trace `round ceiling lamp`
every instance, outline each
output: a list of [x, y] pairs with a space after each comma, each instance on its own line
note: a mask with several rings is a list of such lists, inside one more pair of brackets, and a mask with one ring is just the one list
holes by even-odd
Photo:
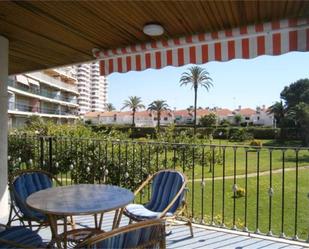
[[146, 24], [143, 28], [143, 31], [146, 35], [151, 36], [159, 36], [163, 34], [164, 33], [164, 29], [160, 24], [154, 23], [148, 23], [150, 24]]

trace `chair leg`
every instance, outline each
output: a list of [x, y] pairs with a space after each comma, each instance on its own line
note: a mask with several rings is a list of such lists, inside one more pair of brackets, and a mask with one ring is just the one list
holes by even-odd
[[73, 231], [75, 228], [75, 223], [73, 217], [74, 216], [70, 216], [70, 223]]
[[12, 203], [10, 206], [9, 218], [8, 219], [7, 226], [10, 226], [12, 222], [13, 208]]
[[190, 219], [188, 222], [188, 225], [190, 229], [191, 237], [194, 237], [192, 223]]
[[132, 219], [130, 217], [129, 221], [129, 224], [132, 224]]

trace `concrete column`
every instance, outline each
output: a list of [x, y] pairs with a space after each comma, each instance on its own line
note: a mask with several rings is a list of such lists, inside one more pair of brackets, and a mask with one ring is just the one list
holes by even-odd
[[8, 40], [4, 37], [0, 36], [0, 219], [3, 219], [8, 216], [8, 190], [7, 186], [8, 174], [7, 158], [8, 154], [8, 115], [7, 111], [8, 107], [8, 94], [7, 90], [8, 78], [8, 60], [9, 44]]

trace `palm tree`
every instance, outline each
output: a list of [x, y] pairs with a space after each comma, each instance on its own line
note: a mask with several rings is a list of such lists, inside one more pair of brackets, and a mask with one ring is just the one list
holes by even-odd
[[147, 110], [151, 111], [155, 111], [157, 114], [157, 125], [158, 129], [160, 128], [161, 112], [164, 111], [168, 110], [168, 106], [169, 107], [165, 100], [156, 100], [149, 104], [149, 105]]
[[135, 113], [140, 109], [146, 108], [145, 107], [142, 103], [141, 98], [136, 96], [130, 96], [129, 99], [124, 101], [122, 109], [127, 108], [131, 109], [132, 111], [132, 126], [135, 126]]
[[286, 111], [282, 102], [283, 101], [277, 101], [271, 106], [270, 106], [267, 112], [271, 114], [274, 114], [274, 117], [278, 125], [279, 124], [280, 126], [280, 122], [284, 119]]
[[209, 73], [204, 69], [198, 66], [193, 66], [189, 68], [189, 72], [184, 72], [181, 77], [180, 80], [180, 84], [181, 86], [191, 84], [194, 91], [195, 96], [194, 99], [194, 134], [196, 134], [196, 119], [197, 99], [197, 95], [198, 87], [204, 87], [208, 91], [211, 86], [213, 86], [212, 81], [213, 80], [209, 77]]
[[107, 103], [105, 108], [107, 112], [110, 112], [116, 110], [116, 109], [113, 105], [112, 103]]

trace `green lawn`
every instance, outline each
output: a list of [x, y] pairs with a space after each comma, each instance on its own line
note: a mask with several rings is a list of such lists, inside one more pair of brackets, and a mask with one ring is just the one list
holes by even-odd
[[[212, 182], [207, 180], [204, 190], [204, 194], [202, 195], [202, 186], [200, 182], [189, 183], [190, 191], [188, 197], [189, 208], [190, 214], [192, 211], [192, 198], [194, 198], [193, 215], [197, 222], [204, 218], [205, 223], [211, 223]], [[309, 201], [307, 197], [309, 190], [309, 169], [299, 171], [298, 209], [297, 215], [298, 223], [298, 236], [302, 239], [307, 239], [309, 228]], [[295, 171], [285, 173], [285, 185], [284, 189], [285, 193], [284, 200], [285, 207], [284, 212], [284, 231], [287, 236], [294, 236], [295, 206]], [[269, 198], [268, 194], [269, 182], [269, 176], [260, 176], [260, 182], [259, 186], [260, 190], [259, 205], [259, 228], [262, 233], [268, 233], [269, 217]], [[281, 231], [281, 203], [282, 199], [281, 195], [282, 187], [282, 174], [275, 174], [273, 177], [273, 185], [274, 193], [272, 203], [272, 230], [274, 234], [279, 235]], [[248, 179], [248, 203], [247, 226], [250, 231], [256, 231], [257, 181], [255, 176]], [[232, 190], [233, 180], [225, 180], [225, 226], [232, 227], [233, 222], [233, 205], [234, 199]], [[222, 216], [222, 198], [223, 194], [222, 187], [222, 180], [215, 180], [214, 187], [214, 221], [218, 226], [221, 222]], [[235, 199], [236, 207], [236, 223], [238, 228], [242, 229], [244, 225], [245, 205], [245, 197]], [[237, 179], [237, 186], [245, 189], [245, 179]], [[204, 207], [202, 216], [202, 199]], [[192, 195], [194, 187], [194, 195]]]
[[[203, 173], [205, 178], [211, 178], [213, 173], [215, 176], [223, 176], [223, 160], [225, 160], [224, 165], [224, 172], [226, 176], [234, 175], [234, 165], [236, 162], [236, 175], [245, 174], [246, 166], [249, 174], [257, 172], [259, 166], [259, 172], [268, 171], [272, 166], [272, 170], [283, 168], [283, 156], [284, 158], [284, 168], [292, 168], [296, 166], [296, 153], [294, 149], [288, 149], [284, 150], [278, 149], [270, 151], [268, 148], [263, 148], [258, 151], [252, 148], [248, 151], [244, 148], [237, 148], [235, 153], [234, 147], [226, 147], [225, 151], [217, 147], [214, 150], [217, 159], [220, 159], [220, 162], [216, 163], [214, 169], [214, 173], [210, 169], [212, 162], [212, 155], [213, 151], [208, 145], [204, 149], [204, 162], [203, 159], [203, 151], [201, 147], [196, 147], [194, 150], [195, 155], [194, 160], [194, 178], [202, 178]], [[161, 150], [158, 159], [158, 164], [168, 168], [173, 167], [180, 169], [186, 168], [186, 173], [189, 179], [193, 179], [193, 151], [192, 147], [187, 147], [185, 152], [181, 149], [177, 149], [175, 155], [177, 161], [173, 160], [174, 156], [174, 152], [169, 150], [165, 156], [165, 151]], [[309, 150], [300, 150], [298, 156], [298, 166], [309, 166]], [[218, 144], [231, 146], [236, 144], [224, 140], [220, 142], [217, 140], [213, 140], [213, 145]], [[290, 143], [286, 143], [281, 146], [296, 146], [298, 141], [290, 141]], [[275, 145], [279, 146], [278, 142], [271, 140], [263, 140], [264, 144], [271, 144], [278, 143]], [[248, 141], [247, 143], [238, 143], [238, 145], [248, 145]], [[154, 151], [152, 158], [156, 156]], [[168, 159], [165, 162], [165, 157]], [[247, 165], [246, 162], [246, 156], [247, 158]]]

